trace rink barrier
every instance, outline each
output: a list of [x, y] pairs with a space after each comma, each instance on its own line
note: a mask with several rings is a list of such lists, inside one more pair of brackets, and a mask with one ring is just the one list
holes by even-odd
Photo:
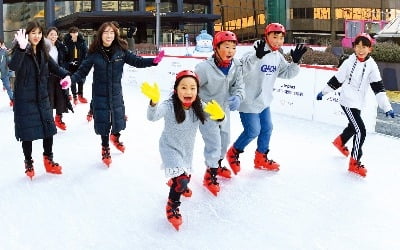
[[[300, 65], [301, 68], [299, 73], [295, 78], [289, 79], [282, 79], [278, 78], [274, 86], [274, 98], [271, 104], [271, 111], [274, 113], [279, 113], [303, 119], [316, 121], [344, 127], [347, 125], [348, 121], [338, 102], [339, 98], [338, 90], [324, 96], [322, 101], [315, 100], [317, 95], [335, 73], [337, 69], [333, 67], [312, 65]], [[176, 74], [180, 71], [185, 69], [194, 70], [196, 64], [208, 57], [200, 56], [165, 56], [158, 66], [141, 69], [136, 68], [125, 64], [124, 74], [122, 80], [124, 84], [132, 85], [139, 85], [145, 81], [152, 83], [157, 82], [161, 90], [169, 94], [172, 89], [174, 84]], [[377, 112], [377, 102], [371, 89], [368, 94], [365, 106], [362, 111], [362, 115], [368, 132], [375, 132]], [[163, 94], [166, 98], [167, 94]]]

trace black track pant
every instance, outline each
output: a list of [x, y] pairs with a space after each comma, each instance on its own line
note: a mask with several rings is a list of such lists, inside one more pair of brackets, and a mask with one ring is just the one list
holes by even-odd
[[353, 147], [351, 153], [351, 157], [356, 160], [360, 161], [362, 154], [362, 146], [365, 140], [366, 134], [366, 130], [365, 125], [361, 117], [361, 111], [357, 109], [341, 106], [345, 113], [349, 121], [348, 125], [343, 131], [341, 135], [342, 141], [344, 145], [353, 135]]

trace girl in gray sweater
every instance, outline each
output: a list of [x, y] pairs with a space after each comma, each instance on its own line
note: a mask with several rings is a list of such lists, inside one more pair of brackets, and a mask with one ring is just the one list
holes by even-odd
[[177, 74], [174, 86], [174, 91], [170, 98], [159, 104], [160, 96], [160, 92], [157, 85], [151, 86], [147, 83], [142, 84], [142, 92], [151, 99], [147, 114], [148, 121], [156, 121], [164, 117], [164, 122], [165, 126], [159, 141], [159, 148], [166, 176], [171, 178], [169, 182], [170, 188], [166, 210], [167, 220], [178, 230], [183, 221], [179, 212], [180, 200], [180, 195], [191, 196], [191, 192], [187, 186], [190, 181], [192, 165], [193, 152], [196, 133], [200, 123], [205, 124], [207, 116], [205, 112], [211, 115], [208, 117], [212, 120], [222, 120], [225, 116], [224, 112], [217, 102], [213, 101], [206, 104], [203, 112], [203, 105], [198, 95], [199, 85], [199, 79], [193, 71], [185, 70]]

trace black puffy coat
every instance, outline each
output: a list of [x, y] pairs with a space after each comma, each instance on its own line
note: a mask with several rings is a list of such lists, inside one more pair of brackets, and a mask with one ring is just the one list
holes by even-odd
[[110, 60], [101, 47], [96, 51], [88, 55], [79, 68], [71, 77], [72, 83], [79, 82], [87, 76], [92, 67], [94, 67], [92, 89], [92, 103], [95, 133], [104, 136], [108, 136], [111, 129], [111, 133], [117, 133], [126, 128], [125, 111], [121, 82], [124, 64], [126, 63], [134, 67], [142, 68], [157, 65], [153, 63], [153, 58], [143, 58], [134, 54], [133, 52], [115, 47], [112, 52]]
[[12, 55], [9, 65], [9, 68], [15, 72], [16, 77], [14, 85], [14, 104], [13, 108], [14, 112], [15, 134], [17, 140], [26, 141], [30, 141], [47, 138], [54, 135], [57, 131], [54, 122], [52, 109], [50, 105], [48, 93], [48, 80], [49, 72], [63, 78], [68, 74], [68, 71], [58, 66], [51, 57], [47, 58], [43, 51], [38, 53], [39, 61], [36, 57], [31, 49], [21, 50], [17, 48]]

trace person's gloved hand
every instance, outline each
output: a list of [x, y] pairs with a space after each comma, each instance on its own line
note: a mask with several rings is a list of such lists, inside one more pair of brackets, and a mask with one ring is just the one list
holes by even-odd
[[260, 59], [266, 55], [267, 54], [271, 52], [270, 50], [265, 51], [265, 44], [266, 44], [265, 40], [259, 40], [254, 47], [254, 48], [256, 51], [256, 57]]
[[307, 47], [302, 44], [297, 44], [295, 50], [291, 49], [290, 53], [293, 61], [295, 63], [299, 63], [299, 62], [304, 54], [307, 50]]
[[28, 40], [28, 34], [26, 34], [26, 30], [24, 29], [19, 29], [15, 35], [15, 40], [18, 42], [20, 49], [26, 49], [27, 46], [29, 41]]
[[395, 117], [395, 114], [393, 110], [390, 110], [385, 113], [387, 118], [389, 116], [393, 118]]
[[238, 109], [240, 105], [240, 100], [239, 96], [235, 95], [233, 96], [232, 96], [228, 98], [229, 106], [230, 110], [233, 111]]
[[322, 91], [318, 93], [316, 99], [318, 100], [322, 100], [323, 95]]
[[148, 82], [143, 82], [141, 86], [141, 92], [145, 95], [155, 104], [159, 102], [160, 98], [160, 91], [158, 86], [157, 83], [154, 83], [152, 87]]
[[60, 82], [61, 88], [65, 90], [66, 89], [70, 88], [71, 84], [71, 79], [69, 75], [66, 76], [66, 77], [60, 80]]
[[158, 64], [163, 58], [165, 54], [165, 51], [163, 50], [161, 50], [157, 56], [153, 59], [153, 63], [156, 64]]
[[215, 120], [220, 120], [224, 119], [225, 115], [225, 113], [219, 104], [214, 100], [213, 100], [209, 102], [205, 105], [204, 111], [210, 115], [210, 119]]

